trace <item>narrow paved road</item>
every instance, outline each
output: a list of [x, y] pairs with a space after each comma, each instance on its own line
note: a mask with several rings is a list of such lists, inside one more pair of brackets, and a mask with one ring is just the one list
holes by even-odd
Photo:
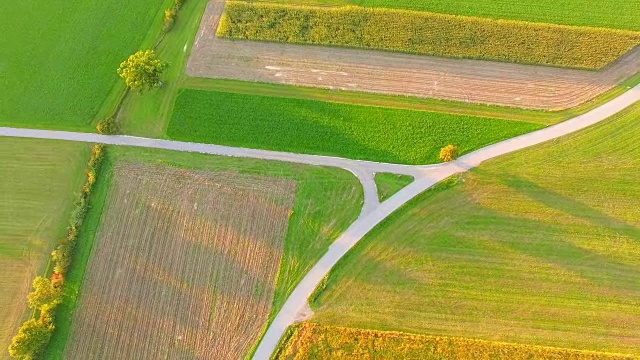
[[[114, 136], [71, 132], [0, 127], [0, 136], [51, 139], [152, 148], [238, 157], [254, 158], [343, 168], [357, 176], [364, 188], [365, 202], [361, 215], [329, 248], [327, 252], [309, 272], [294, 290], [267, 330], [254, 355], [255, 360], [268, 359], [275, 349], [284, 332], [307, 307], [307, 299], [323, 278], [340, 259], [361, 239], [374, 227], [400, 207], [430, 187], [452, 175], [466, 171], [489, 159], [547, 141], [582, 129], [599, 122], [624, 109], [640, 99], [640, 84], [624, 94], [589, 112], [559, 124], [488, 146], [463, 156], [453, 162], [436, 165], [412, 166], [380, 163], [339, 158], [222, 146], [126, 136]], [[381, 204], [378, 201], [373, 175], [377, 172], [387, 172], [414, 176], [415, 181]]]

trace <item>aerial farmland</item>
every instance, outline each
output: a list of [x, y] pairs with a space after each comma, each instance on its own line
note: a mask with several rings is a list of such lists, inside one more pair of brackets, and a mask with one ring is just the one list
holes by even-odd
[[76, 1], [44, 3], [17, 2], [0, 13], [3, 32], [0, 41], [0, 263], [3, 267], [0, 297], [0, 359], [231, 359], [640, 359], [640, 35], [640, 3], [635, 0], [502, 1], [362, 0], [148, 0], [119, 4]]

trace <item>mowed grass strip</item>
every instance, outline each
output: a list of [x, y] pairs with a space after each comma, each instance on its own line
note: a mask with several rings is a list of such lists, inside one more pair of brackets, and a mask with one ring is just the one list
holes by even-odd
[[166, 134], [172, 139], [224, 145], [311, 154], [336, 156], [357, 159], [396, 163], [421, 164], [437, 162], [439, 149], [448, 144], [456, 144], [462, 154], [492, 143], [541, 128], [540, 124], [477, 117], [324, 102], [320, 101], [185, 89], [178, 96]]
[[509, 20], [501, 20], [402, 10], [348, 6], [344, 7], [326, 7], [298, 6], [252, 2], [230, 1], [226, 5], [217, 34], [227, 38], [341, 46], [404, 52], [458, 58], [467, 58], [590, 69], [599, 69], [610, 63], [640, 43], [640, 32], [598, 28], [576, 27]]
[[122, 2], [70, 0], [66, 1], [55, 0], [45, 2], [21, 1], [5, 7], [0, 13], [2, 27], [0, 69], [0, 124], [31, 127], [46, 127], [85, 130], [92, 130], [92, 121], [118, 79], [116, 70], [120, 62], [141, 45], [154, 20], [160, 23], [162, 0], [145, 0]]
[[280, 360], [309, 359], [350, 359], [363, 357], [370, 358], [440, 360], [464, 360], [468, 359], [481, 360], [506, 359], [513, 360], [548, 359], [597, 360], [631, 360], [632, 357], [619, 354], [581, 351], [570, 349], [515, 344], [473, 339], [443, 337], [350, 328], [327, 326], [306, 322], [292, 326], [290, 336], [280, 349], [275, 359]]
[[640, 347], [640, 191], [640, 145], [640, 107], [639, 103], [602, 123], [570, 136], [493, 160], [418, 197], [369, 234], [337, 267], [328, 278], [326, 289], [317, 299], [314, 320], [323, 324], [482, 339], [638, 355]]
[[412, 176], [387, 173], [376, 173], [374, 177], [375, 182], [379, 199], [380, 202], [384, 201], [414, 181], [414, 179]]
[[95, 248], [91, 256], [65, 359], [122, 358], [151, 359], [185, 357], [216, 359], [236, 359], [244, 357], [258, 337], [269, 316], [291, 210], [294, 202], [295, 182], [287, 179], [252, 176], [221, 172], [217, 173], [198, 172], [167, 167], [124, 163], [116, 165], [112, 186]]
[[269, 0], [265, 2], [317, 5], [353, 5], [369, 7], [396, 8], [458, 15], [477, 16], [498, 19], [511, 19], [527, 21], [570, 25], [612, 28], [640, 31], [640, 13], [637, 9], [638, 5], [636, 1], [620, 0], [567, 0], [560, 2], [553, 0], [464, 0], [452, 1], [430, 0]]
[[74, 193], [79, 192], [84, 176], [83, 172], [89, 152], [88, 145], [78, 143], [44, 140], [20, 139], [1, 137], [0, 143], [0, 266], [4, 272], [0, 279], [0, 349], [3, 359], [11, 339], [26, 316], [27, 295], [31, 289], [31, 283], [34, 277], [43, 273], [50, 253], [57, 241], [65, 236], [66, 222], [73, 206]]

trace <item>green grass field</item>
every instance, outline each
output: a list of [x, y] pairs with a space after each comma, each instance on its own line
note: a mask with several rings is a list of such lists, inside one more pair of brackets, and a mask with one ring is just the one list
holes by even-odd
[[[0, 125], [91, 130], [93, 121], [118, 80], [116, 70], [120, 62], [124, 60], [142, 44], [152, 24], [158, 32], [162, 19], [160, 11], [165, 0], [145, 0], [126, 2], [110, 2], [106, 1], [90, 2], [75, 0], [64, 1], [56, 0], [47, 2], [21, 1], [4, 7], [0, 14], [0, 21], [3, 25], [0, 47], [4, 54], [0, 60]], [[145, 46], [151, 46], [153, 41], [146, 41]]]
[[565, 138], [493, 160], [420, 196], [379, 226], [342, 260], [328, 279], [326, 290], [316, 298], [314, 320], [326, 324], [372, 329], [391, 330], [591, 350], [638, 354], [640, 347], [640, 188], [640, 173], [640, 103], [607, 121]]
[[374, 177], [377, 189], [379, 201], [382, 202], [384, 201], [406, 186], [414, 181], [414, 177], [406, 175], [401, 175], [389, 173], [376, 173]]
[[458, 15], [464, 15], [503, 19], [510, 19], [571, 25], [605, 27], [640, 31], [640, 14], [638, 10], [638, 3], [634, 1], [618, 0], [601, 1], [597, 0], [569, 0], [561, 2], [550, 0], [524, 0], [520, 1], [494, 0], [458, 0], [450, 1], [428, 0], [268, 0], [271, 2], [318, 5], [353, 5], [373, 7], [395, 8], [434, 12]]
[[8, 357], [6, 350], [12, 337], [26, 315], [26, 297], [34, 277], [44, 272], [49, 254], [57, 240], [65, 235], [66, 221], [73, 206], [74, 194], [79, 192], [84, 178], [83, 170], [88, 158], [89, 148], [86, 144], [26, 139], [0, 138], [0, 266], [3, 270], [3, 274], [0, 278], [0, 353], [0, 360]]
[[437, 162], [439, 149], [448, 144], [456, 144], [463, 154], [479, 147], [540, 128], [540, 124], [446, 114], [351, 105], [307, 100], [192, 90], [182, 90], [178, 97], [167, 133], [171, 139], [244, 147], [312, 154], [328, 155], [385, 162], [417, 164]]
[[61, 305], [58, 313], [56, 329], [49, 347], [43, 358], [50, 359], [62, 359], [64, 348], [70, 329], [72, 316], [78, 295], [82, 288], [82, 280], [102, 213], [112, 175], [114, 161], [141, 162], [149, 164], [160, 164], [191, 169], [219, 171], [236, 171], [240, 173], [289, 178], [296, 180], [296, 197], [285, 243], [284, 253], [278, 277], [273, 310], [279, 309], [295, 286], [312, 266], [326, 251], [331, 243], [357, 218], [363, 203], [362, 189], [357, 179], [347, 171], [338, 169], [245, 159], [124, 147], [108, 147], [105, 160], [92, 196], [92, 204], [79, 236], [73, 265], [65, 281], [67, 301]]

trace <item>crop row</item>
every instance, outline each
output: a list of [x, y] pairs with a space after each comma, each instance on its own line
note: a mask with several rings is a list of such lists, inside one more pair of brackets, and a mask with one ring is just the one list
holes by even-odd
[[295, 6], [252, 2], [230, 1], [226, 6], [217, 34], [226, 38], [341, 46], [393, 51], [449, 57], [481, 59], [588, 69], [599, 69], [613, 61], [640, 43], [640, 33], [630, 31], [536, 23], [511, 20], [500, 20], [413, 11], [349, 6], [331, 7]]
[[92, 254], [89, 262], [64, 359], [152, 359], [171, 358], [236, 359], [244, 357], [258, 337], [271, 309], [277, 272], [281, 260], [290, 209], [293, 203], [295, 182], [287, 180], [219, 173], [196, 172], [169, 167], [127, 163], [116, 163], [108, 197]]
[[618, 354], [604, 353], [558, 348], [488, 341], [484, 340], [410, 334], [406, 333], [325, 326], [307, 322], [296, 325], [290, 330], [288, 339], [283, 343], [275, 358], [279, 360], [304, 359], [343, 359], [366, 358], [405, 359], [474, 359], [479, 360], [500, 358], [513, 360], [528, 359], [602, 360], [629, 359], [633, 357]]

